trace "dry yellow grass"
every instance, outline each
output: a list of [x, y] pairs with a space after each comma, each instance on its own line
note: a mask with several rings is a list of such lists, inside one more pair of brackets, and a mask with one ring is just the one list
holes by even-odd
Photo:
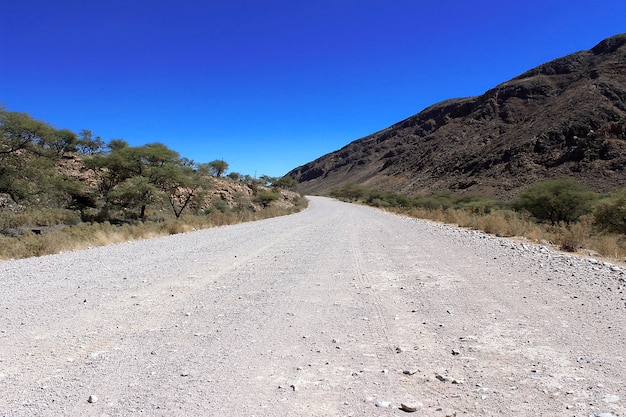
[[250, 210], [221, 212], [215, 211], [203, 216], [186, 216], [181, 219], [168, 219], [160, 221], [144, 222], [139, 222], [131, 224], [113, 225], [107, 222], [101, 223], [79, 224], [41, 234], [27, 232], [17, 237], [0, 236], [0, 259], [17, 259], [83, 249], [90, 247], [102, 246], [130, 241], [164, 236], [196, 230], [257, 220], [289, 214], [299, 211], [307, 204], [303, 201], [296, 207], [289, 208], [271, 207], [255, 212]]
[[511, 210], [496, 210], [489, 213], [474, 213], [466, 210], [454, 209], [396, 208], [389, 208], [388, 210], [398, 214], [450, 224], [482, 231], [498, 236], [507, 237], [522, 237], [530, 241], [540, 243], [551, 242], [563, 250], [572, 252], [580, 250], [593, 251], [604, 257], [618, 259], [626, 257], [626, 237], [612, 234], [600, 234], [594, 231], [592, 217], [582, 217], [579, 222], [568, 225], [563, 224], [553, 227], [543, 224], [538, 224], [522, 214]]

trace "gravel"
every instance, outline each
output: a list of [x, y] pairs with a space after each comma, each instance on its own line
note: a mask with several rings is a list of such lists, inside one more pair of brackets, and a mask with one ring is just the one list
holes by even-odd
[[274, 219], [37, 258], [0, 262], [0, 417], [42, 416], [205, 415], [262, 416], [308, 415], [317, 416], [399, 415], [416, 408], [422, 416], [475, 415], [626, 416], [626, 334], [626, 272], [622, 266], [556, 252], [547, 247], [495, 237], [474, 231], [392, 215], [373, 209], [312, 196], [309, 208], [301, 213]]

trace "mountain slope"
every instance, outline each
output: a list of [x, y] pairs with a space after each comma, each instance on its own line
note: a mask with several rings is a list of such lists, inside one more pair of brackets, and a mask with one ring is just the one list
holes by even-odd
[[288, 174], [300, 182], [303, 191], [310, 193], [324, 193], [341, 184], [356, 183], [408, 193], [448, 190], [486, 194], [509, 199], [526, 185], [541, 179], [570, 176], [595, 189], [605, 191], [626, 185], [626, 34], [620, 34], [603, 41], [590, 50], [572, 54], [537, 67], [476, 97], [447, 100], [427, 108], [418, 114], [376, 133], [353, 142], [341, 149], [295, 169]]

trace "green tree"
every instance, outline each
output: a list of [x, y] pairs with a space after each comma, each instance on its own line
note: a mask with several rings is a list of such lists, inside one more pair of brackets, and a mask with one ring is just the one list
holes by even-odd
[[103, 151], [105, 147], [105, 144], [101, 137], [93, 137], [92, 131], [83, 129], [79, 133], [79, 137], [76, 148], [79, 154], [88, 155], [93, 155]]
[[276, 179], [273, 183], [274, 186], [285, 189], [292, 190], [294, 191], [298, 189], [299, 185], [299, 182], [295, 179], [287, 175], [280, 178]]
[[17, 203], [37, 202], [39, 204], [52, 204], [59, 206], [63, 204], [63, 189], [57, 186], [60, 175], [54, 167], [64, 149], [72, 144], [72, 133], [66, 130], [58, 131], [46, 123], [34, 119], [25, 113], [10, 112], [0, 108], [0, 192], [8, 194]]
[[196, 167], [188, 164], [171, 164], [163, 169], [168, 171], [164, 178], [165, 180], [161, 186], [167, 197], [170, 206], [176, 218], [180, 218], [184, 210], [188, 208], [193, 203], [200, 205], [206, 192], [211, 187], [211, 182], [206, 170], [206, 166], [200, 166]]
[[99, 175], [99, 191], [103, 201], [102, 216], [109, 217], [109, 210], [112, 205], [122, 207], [135, 209], [139, 218], [144, 219], [147, 206], [157, 203], [165, 197], [173, 211], [174, 215], [178, 218], [194, 199], [198, 199], [202, 190], [208, 187], [208, 171], [210, 167], [203, 165], [196, 166], [192, 161], [186, 158], [181, 158], [177, 152], [160, 143], [154, 143], [132, 148], [123, 140], [110, 141], [107, 153], [94, 155], [84, 163]]
[[277, 200], [281, 197], [278, 193], [268, 190], [259, 190], [252, 199], [253, 202], [260, 204], [264, 207], [268, 207], [272, 202]]
[[43, 144], [49, 142], [55, 130], [46, 123], [34, 119], [25, 113], [10, 112], [5, 110], [0, 110], [0, 156], [5, 156], [14, 154], [19, 151], [24, 150], [33, 152], [36, 150], [43, 150]]
[[154, 203], [159, 198], [160, 194], [158, 189], [147, 177], [139, 176], [134, 176], [128, 178], [111, 191], [109, 198], [115, 205], [127, 208], [138, 210], [137, 215], [142, 220], [145, 216], [146, 207], [150, 204]]
[[365, 200], [369, 195], [371, 190], [368, 189], [364, 186], [359, 184], [349, 183], [351, 184], [346, 184], [341, 187], [335, 188], [329, 193], [333, 197], [353, 202], [361, 200]]
[[207, 163], [210, 168], [212, 174], [216, 177], [221, 177], [228, 169], [229, 165], [223, 159], [221, 160], [215, 160], [211, 162]]
[[581, 216], [590, 213], [592, 208], [592, 202], [596, 199], [596, 195], [585, 187], [577, 183], [572, 178], [563, 178], [540, 182], [523, 191], [513, 203], [513, 207], [518, 210], [526, 210], [533, 216], [539, 220], [543, 220], [550, 221], [552, 225], [562, 222], [570, 223], [577, 220]]
[[262, 175], [259, 177], [259, 181], [260, 179], [262, 185], [268, 186], [268, 187], [273, 185], [277, 180], [277, 178], [266, 175]]
[[63, 156], [69, 153], [77, 151], [77, 147], [79, 143], [78, 137], [75, 133], [67, 129], [61, 129], [51, 134], [49, 139], [46, 144], [46, 147], [60, 156]]
[[113, 152], [128, 148], [130, 147], [129, 143], [122, 139], [111, 139], [107, 145], [106, 147], [108, 148], [110, 152]]
[[109, 142], [107, 146], [108, 151], [92, 155], [91, 157], [85, 158], [83, 162], [86, 167], [91, 170], [97, 179], [97, 189], [98, 199], [101, 203], [101, 216], [105, 218], [109, 218], [109, 212], [114, 198], [110, 195], [117, 186], [132, 176], [130, 169], [128, 169], [128, 160], [126, 152], [130, 145], [123, 141], [118, 140]]
[[616, 191], [598, 203], [594, 210], [594, 218], [596, 223], [603, 229], [610, 232], [622, 233], [626, 234], [626, 189], [622, 189], [617, 191]]

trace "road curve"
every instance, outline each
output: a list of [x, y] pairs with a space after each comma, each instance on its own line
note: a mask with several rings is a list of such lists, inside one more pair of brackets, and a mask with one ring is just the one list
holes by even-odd
[[310, 197], [310, 207], [301, 213], [274, 219], [44, 257], [0, 263], [0, 417], [47, 416], [394, 416], [416, 407], [420, 416], [553, 416], [626, 415], [626, 313], [624, 272], [621, 268], [475, 232], [403, 217], [319, 197]]

